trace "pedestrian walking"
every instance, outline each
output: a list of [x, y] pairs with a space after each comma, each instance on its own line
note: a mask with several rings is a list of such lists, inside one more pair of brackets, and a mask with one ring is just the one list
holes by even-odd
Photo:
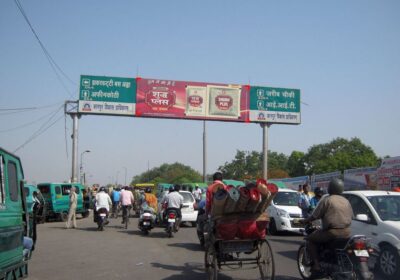
[[68, 217], [66, 225], [66, 229], [69, 229], [71, 225], [71, 220], [72, 222], [72, 226], [73, 228], [77, 228], [76, 221], [76, 217], [77, 199], [77, 195], [75, 191], [75, 187], [71, 187], [69, 197], [69, 210]]

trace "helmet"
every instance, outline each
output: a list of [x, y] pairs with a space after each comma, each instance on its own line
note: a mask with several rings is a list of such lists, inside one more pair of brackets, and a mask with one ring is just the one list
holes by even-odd
[[316, 187], [314, 190], [315, 195], [321, 195], [321, 197], [324, 193], [324, 192], [320, 187]]
[[344, 184], [342, 180], [338, 178], [333, 178], [329, 183], [328, 189], [328, 193], [331, 195], [335, 194], [338, 195], [342, 193], [344, 189]]
[[169, 187], [169, 192], [173, 192], [174, 191], [174, 187], [172, 186]]
[[145, 191], [145, 193], [151, 193], [152, 191], [152, 189], [150, 188], [146, 188]]
[[99, 192], [103, 192], [101, 191], [105, 192], [106, 191], [105, 187], [101, 187], [99, 190]]
[[176, 191], [180, 191], [181, 187], [179, 184], [175, 184], [177, 185], [174, 185], [174, 190]]

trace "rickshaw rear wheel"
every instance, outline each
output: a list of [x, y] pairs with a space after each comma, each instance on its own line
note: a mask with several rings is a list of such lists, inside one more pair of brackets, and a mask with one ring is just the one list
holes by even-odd
[[262, 280], [272, 280], [274, 279], [275, 271], [275, 267], [273, 255], [271, 246], [267, 240], [263, 240], [259, 242], [258, 247], [258, 264]]
[[216, 252], [213, 246], [209, 246], [206, 250], [205, 255], [205, 269], [207, 273], [208, 279], [209, 280], [217, 280], [218, 276], [218, 268], [217, 261]]

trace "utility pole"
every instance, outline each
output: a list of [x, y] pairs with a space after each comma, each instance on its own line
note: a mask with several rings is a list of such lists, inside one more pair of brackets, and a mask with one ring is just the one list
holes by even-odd
[[70, 179], [72, 183], [74, 183], [78, 182], [77, 173], [78, 175], [78, 122], [80, 115], [78, 112], [78, 101], [66, 101], [64, 106], [64, 110], [65, 114], [69, 114], [71, 117], [73, 121], [73, 132], [71, 136], [72, 140], [72, 162], [71, 179]]

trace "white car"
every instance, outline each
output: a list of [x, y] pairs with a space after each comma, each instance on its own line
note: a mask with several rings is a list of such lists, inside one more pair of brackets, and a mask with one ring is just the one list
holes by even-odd
[[281, 231], [286, 231], [298, 233], [302, 233], [302, 230], [304, 230], [304, 226], [294, 222], [300, 218], [302, 218], [302, 212], [298, 205], [298, 200], [299, 196], [298, 192], [290, 189], [279, 189], [271, 204], [267, 209], [267, 212], [270, 218], [270, 221], [268, 227], [268, 232], [273, 235], [274, 235]]
[[367, 215], [368, 219], [364, 222], [353, 219], [351, 227], [353, 234], [363, 234], [370, 238], [373, 243], [378, 246], [380, 250], [379, 257], [377, 261], [377, 266], [386, 279], [400, 279], [400, 193], [396, 192], [380, 191], [345, 191], [343, 194], [349, 201], [353, 209], [354, 215], [363, 214]]
[[180, 222], [191, 222], [193, 226], [196, 226], [196, 222], [198, 213], [198, 211], [194, 209], [198, 207], [195, 206], [196, 203], [194, 197], [192, 193], [188, 191], [179, 191], [179, 192], [183, 197], [183, 205], [181, 210], [182, 216], [182, 221]]

